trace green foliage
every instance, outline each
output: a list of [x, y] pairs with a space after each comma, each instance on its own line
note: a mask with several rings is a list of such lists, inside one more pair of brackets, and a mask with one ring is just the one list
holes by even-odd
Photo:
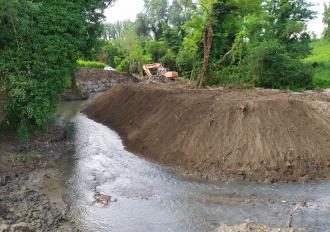
[[123, 37], [123, 33], [129, 29], [134, 24], [129, 20], [125, 20], [123, 21], [119, 21], [113, 24], [108, 23], [104, 25], [104, 28], [103, 37], [108, 40], [112, 40], [120, 38], [122, 35]]
[[313, 80], [314, 84], [315, 85], [320, 88], [330, 88], [330, 42], [327, 40], [319, 40], [321, 41], [316, 41], [312, 42], [313, 51], [311, 55], [305, 59], [305, 63], [309, 64], [314, 70]]
[[106, 64], [101, 62], [94, 61], [90, 61], [78, 60], [77, 62], [79, 67], [82, 68], [100, 69], [104, 69], [106, 66]]
[[[176, 0], [168, 7], [168, 0], [145, 0], [144, 11], [137, 15], [137, 19], [134, 23], [130, 24], [122, 31], [124, 22], [120, 22], [112, 25], [106, 25], [107, 28], [116, 28], [111, 31], [120, 31], [120, 36], [103, 36], [109, 39], [103, 47], [103, 53], [107, 62], [118, 70], [123, 72], [143, 74], [142, 65], [146, 63], [151, 63], [160, 62], [169, 69], [173, 70], [177, 70], [176, 57], [180, 50], [186, 31], [183, 26], [185, 22], [191, 19], [192, 15], [192, 11], [195, 7], [191, 0]], [[107, 30], [106, 35], [109, 34]]]
[[146, 16], [146, 20], [147, 26], [149, 30], [153, 35], [156, 40], [160, 40], [163, 30], [163, 25], [168, 23], [168, 0], [144, 0], [144, 12]]
[[311, 4], [306, 0], [257, 0], [253, 1], [239, 0], [201, 0], [195, 5], [189, 0], [172, 0], [170, 7], [167, 0], [145, 0], [145, 9], [138, 16], [136, 21], [119, 37], [110, 41], [114, 47], [109, 47], [105, 53], [113, 55], [111, 59], [118, 70], [129, 72], [141, 72], [141, 67], [144, 61], [159, 62], [172, 70], [179, 70], [182, 76], [192, 79], [196, 78], [203, 64], [204, 48], [204, 38], [207, 33], [207, 22], [210, 15], [212, 19], [213, 40], [205, 85], [239, 84], [244, 87], [249, 87], [253, 85], [269, 88], [283, 88], [300, 89], [313, 87], [311, 79], [311, 66], [304, 64], [300, 61], [311, 53], [310, 36], [305, 30], [307, 21], [314, 17], [314, 13], [311, 9]]
[[213, 4], [213, 28], [214, 34], [212, 50], [212, 58], [211, 65], [206, 82], [207, 85], [219, 84], [230, 84], [235, 83], [241, 85], [254, 85], [269, 88], [282, 88], [301, 89], [313, 87], [311, 79], [312, 73], [308, 65], [304, 65], [300, 60], [308, 55], [311, 50], [310, 45], [310, 36], [305, 32], [306, 22], [313, 18], [314, 12], [310, 10], [310, 4], [304, 0], [271, 0], [249, 1], [224, 1]]
[[330, 40], [330, 2], [328, 6], [325, 2], [324, 4], [324, 7], [323, 22], [325, 24], [325, 28], [323, 34], [325, 39]]
[[185, 50], [181, 50], [178, 54], [176, 58], [176, 63], [183, 76], [191, 77], [190, 76], [190, 75], [194, 67], [195, 58], [194, 54], [190, 52]]
[[55, 111], [59, 100], [59, 96], [66, 86], [68, 77], [71, 77], [76, 68], [76, 62], [79, 57], [90, 57], [95, 56], [99, 42], [98, 38], [102, 31], [103, 9], [113, 1], [89, 0], [66, 0], [52, 1], [46, 0], [34, 1], [12, 0], [13, 1], [0, 0], [0, 44], [1, 96], [4, 101], [4, 108], [7, 114], [6, 122], [10, 127], [18, 129], [19, 138], [26, 139], [29, 129], [45, 125], [52, 117]]
[[285, 47], [278, 42], [279, 41], [271, 41], [262, 42], [259, 46], [252, 48], [246, 60], [246, 66], [244, 67], [248, 77], [258, 86], [267, 88], [288, 89], [303, 89], [312, 87], [312, 75], [309, 67], [298, 60], [293, 58], [286, 52]]
[[145, 47], [145, 52], [148, 54], [150, 54], [153, 61], [158, 62], [162, 59], [161, 58], [165, 56], [167, 48], [166, 49], [166, 45], [164, 41], [163, 41], [150, 40], [146, 42]]

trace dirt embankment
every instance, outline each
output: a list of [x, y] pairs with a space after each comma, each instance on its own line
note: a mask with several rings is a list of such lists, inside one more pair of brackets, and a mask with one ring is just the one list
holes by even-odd
[[263, 181], [301, 181], [315, 179], [330, 178], [330, 97], [325, 95], [307, 95], [269, 91], [215, 90], [204, 90], [200, 91], [179, 89], [171, 89], [154, 86], [117, 86], [99, 98], [83, 111], [91, 118], [110, 126], [120, 133], [129, 149], [149, 159], [183, 171], [188, 175], [196, 175], [212, 179], [243, 179]]

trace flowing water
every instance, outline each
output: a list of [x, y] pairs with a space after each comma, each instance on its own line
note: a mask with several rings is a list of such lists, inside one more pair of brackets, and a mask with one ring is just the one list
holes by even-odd
[[[311, 231], [330, 231], [330, 182], [307, 183], [268, 184], [241, 182], [230, 183], [198, 181], [181, 177], [163, 167], [147, 161], [127, 151], [117, 133], [109, 128], [88, 118], [78, 111], [83, 103], [73, 102], [62, 104], [58, 119], [59, 124], [70, 121], [74, 150], [60, 161], [58, 166], [63, 175], [65, 186], [66, 197], [71, 206], [70, 211], [77, 224], [83, 231], [100, 232], [106, 231], [123, 232], [149, 232], [157, 231], [190, 232], [211, 231], [223, 223], [230, 224], [239, 224], [245, 222], [252, 222], [263, 223], [276, 227], [285, 226], [289, 215], [296, 202], [307, 201], [307, 206], [298, 211], [294, 217], [293, 226], [304, 227]], [[116, 201], [105, 207], [93, 203], [95, 191], [111, 196]]]

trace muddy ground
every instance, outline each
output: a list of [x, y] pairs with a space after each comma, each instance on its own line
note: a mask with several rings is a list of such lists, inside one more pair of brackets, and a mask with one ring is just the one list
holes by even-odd
[[55, 126], [50, 126], [47, 132], [34, 136], [30, 142], [26, 144], [20, 144], [16, 139], [13, 134], [8, 133], [0, 141], [0, 232], [13, 231], [77, 231], [74, 226], [68, 214], [68, 206], [64, 201], [58, 202], [52, 199], [46, 194], [45, 187], [52, 179], [59, 175], [55, 168], [55, 162], [67, 150], [71, 149], [71, 145], [67, 141], [67, 132], [62, 128]]
[[252, 223], [245, 223], [240, 225], [230, 226], [224, 225], [215, 231], [213, 232], [307, 232], [303, 229], [285, 228], [279, 229], [281, 228], [271, 228], [265, 225], [258, 224]]
[[172, 88], [167, 85], [138, 85], [134, 86], [117, 86], [90, 104], [84, 111], [90, 118], [110, 126], [119, 132], [130, 150], [141, 155], [146, 158], [171, 167], [187, 175], [211, 179], [240, 180], [251, 180], [272, 182], [277, 181], [303, 181], [330, 178], [330, 95], [325, 93], [287, 93], [282, 91], [262, 90], [190, 90], [182, 88]]

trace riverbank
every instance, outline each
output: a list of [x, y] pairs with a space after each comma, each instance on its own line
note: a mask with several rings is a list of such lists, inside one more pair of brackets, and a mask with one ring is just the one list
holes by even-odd
[[59, 175], [55, 167], [55, 163], [66, 151], [71, 149], [72, 145], [68, 141], [68, 134], [64, 128], [53, 125], [49, 125], [48, 130], [44, 133], [34, 136], [28, 144], [21, 144], [15, 139], [14, 135], [7, 134], [0, 142], [0, 231], [64, 231], [77, 231], [71, 221], [68, 211], [68, 204], [63, 201], [61, 196], [57, 196], [56, 200], [51, 198], [47, 193], [46, 188], [47, 184]]
[[305, 232], [307, 231], [303, 229], [285, 228], [271, 228], [265, 225], [253, 223], [244, 223], [244, 224], [232, 226], [223, 225], [218, 229], [213, 232]]
[[130, 150], [139, 154], [148, 159], [168, 166], [189, 176], [195, 176], [210, 179], [235, 180], [251, 180], [272, 182], [283, 181], [301, 181], [325, 179], [330, 179], [330, 144], [329, 140], [330, 130], [330, 95], [321, 93], [287, 93], [282, 91], [252, 90], [191, 90], [153, 85], [139, 85], [137, 86], [117, 86], [90, 104], [83, 112], [93, 119], [114, 128], [122, 137]]

